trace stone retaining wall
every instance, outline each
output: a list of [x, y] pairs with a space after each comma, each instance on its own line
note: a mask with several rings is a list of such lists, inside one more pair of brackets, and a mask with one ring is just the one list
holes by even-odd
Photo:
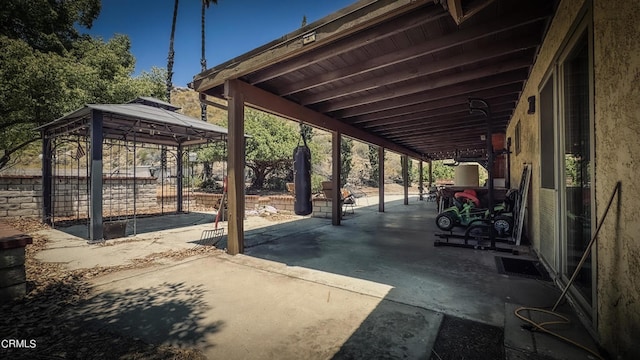
[[[126, 212], [133, 213], [134, 202], [133, 197], [135, 183], [136, 199], [136, 213], [156, 212], [163, 200], [165, 207], [175, 206], [177, 198], [176, 194], [166, 194], [162, 197], [158, 192], [158, 185], [155, 178], [136, 178], [120, 177], [104, 177], [103, 182], [103, 217], [122, 215]], [[27, 217], [42, 217], [42, 179], [38, 176], [0, 176], [0, 218], [20, 216]], [[88, 183], [86, 177], [57, 176], [53, 187], [55, 212], [55, 217], [73, 217], [84, 218], [88, 217], [89, 201], [87, 194]], [[268, 205], [282, 211], [294, 212], [294, 197], [290, 195], [273, 195], [269, 196], [245, 195], [245, 208], [249, 210]], [[189, 205], [187, 199], [191, 201], [190, 205], [213, 209], [223, 194], [215, 194], [195, 192], [190, 194], [185, 193], [183, 208], [187, 209]], [[314, 210], [312, 216], [331, 218], [331, 201], [320, 198], [314, 198]]]
[[312, 217], [325, 218], [332, 219], [332, 202], [330, 199], [322, 198], [312, 198], [313, 206]]
[[[245, 209], [251, 210], [261, 206], [272, 206], [279, 210], [293, 212], [294, 208], [294, 198], [289, 195], [273, 195], [269, 196], [247, 195], [245, 197]], [[192, 202], [194, 198], [197, 206], [201, 206], [213, 209], [221, 198], [223, 194], [199, 193], [195, 193], [191, 195], [192, 197]]]
[[[131, 212], [133, 208], [134, 183], [136, 194], [136, 212], [147, 212], [158, 207], [156, 192], [157, 183], [155, 178], [135, 178], [119, 177], [103, 178], [103, 194], [104, 216], [109, 216], [108, 212], [127, 211]], [[42, 217], [42, 178], [38, 176], [1, 176], [0, 181], [0, 218], [21, 216], [26, 217]], [[86, 177], [56, 176], [54, 180], [53, 193], [53, 204], [56, 217], [87, 217], [88, 207], [88, 183]]]

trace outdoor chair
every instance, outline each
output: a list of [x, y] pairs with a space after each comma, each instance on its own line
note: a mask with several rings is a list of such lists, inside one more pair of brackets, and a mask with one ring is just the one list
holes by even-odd
[[[357, 205], [356, 198], [348, 189], [342, 188], [340, 192], [340, 203], [342, 210], [342, 215], [347, 215], [347, 210], [351, 209], [349, 213], [353, 214], [355, 213], [354, 208]], [[322, 187], [322, 191], [326, 199], [332, 199], [332, 181], [325, 181], [321, 183]]]

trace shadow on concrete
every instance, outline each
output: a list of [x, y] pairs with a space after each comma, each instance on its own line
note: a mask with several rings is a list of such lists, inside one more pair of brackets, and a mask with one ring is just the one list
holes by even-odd
[[[245, 240], [251, 238], [251, 244], [247, 244], [246, 255], [282, 263], [295, 267], [302, 267], [392, 286], [377, 309], [373, 311], [337, 354], [335, 358], [421, 358], [428, 359], [440, 325], [442, 314], [500, 328], [504, 328], [505, 302], [509, 302], [538, 307], [546, 307], [552, 305], [559, 292], [552, 284], [530, 279], [499, 274], [496, 268], [493, 251], [434, 246], [435, 234], [438, 230], [435, 224], [436, 209], [435, 203], [411, 199], [408, 205], [404, 205], [402, 200], [385, 203], [385, 213], [377, 213], [377, 205], [356, 209], [356, 214], [343, 220], [341, 226], [332, 226], [330, 220], [308, 219], [271, 227], [259, 232], [247, 232]], [[397, 307], [404, 307], [404, 312], [389, 309], [390, 303]], [[416, 339], [403, 339], [403, 334], [414, 334]], [[405, 328], [402, 323], [412, 324]]]
[[[103, 224], [105, 228], [105, 237], [109, 225], [118, 223], [124, 225], [124, 231], [121, 235], [123, 237], [159, 231], [168, 230], [202, 224], [213, 223], [215, 219], [215, 214], [196, 212], [188, 212], [190, 213], [146, 215], [125, 220], [105, 220]], [[65, 225], [59, 225], [54, 228], [70, 235], [85, 239], [89, 239], [89, 226], [86, 221], [83, 223], [72, 223]]]
[[341, 359], [428, 359], [441, 321], [442, 315], [431, 311], [390, 301], [382, 300], [368, 316], [359, 327], [341, 347], [333, 357], [334, 360]]
[[153, 359], [180, 358], [199, 359], [204, 357], [198, 350], [157, 346], [172, 344], [169, 339], [178, 339], [181, 345], [203, 348], [212, 347], [213, 342], [205, 337], [222, 330], [224, 322], [206, 322], [205, 312], [210, 308], [203, 299], [205, 290], [198, 286], [189, 287], [179, 283], [166, 283], [153, 287], [128, 290], [121, 292], [101, 292], [91, 298], [90, 286], [82, 273], [71, 272], [58, 276], [56, 270], [50, 269], [51, 273], [44, 273], [29, 282], [28, 296], [20, 301], [8, 304], [0, 304], [0, 334], [6, 339], [26, 339], [28, 347], [0, 347], [0, 358], [5, 359], [126, 359]]
[[78, 304], [71, 312], [70, 316], [76, 321], [82, 322], [85, 326], [118, 333], [140, 339], [151, 344], [155, 344], [194, 347], [204, 349], [214, 346], [213, 342], [205, 337], [220, 331], [224, 324], [220, 321], [207, 324], [205, 314], [210, 308], [203, 299], [205, 290], [200, 286], [187, 286], [183, 283], [165, 283], [156, 286], [147, 288], [128, 289], [122, 292], [104, 291], [89, 299]]

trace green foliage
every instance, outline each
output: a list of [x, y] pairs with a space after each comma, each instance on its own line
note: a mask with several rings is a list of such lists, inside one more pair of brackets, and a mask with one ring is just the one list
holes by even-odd
[[158, 91], [159, 86], [155, 78], [163, 71], [156, 68], [135, 78], [130, 77], [134, 68], [135, 60], [130, 52], [130, 41], [125, 35], [119, 35], [105, 43], [102, 39], [85, 36], [79, 37], [70, 46], [70, 50], [63, 50], [61, 54], [53, 52], [39, 52], [21, 39], [13, 39], [0, 34], [0, 46], [3, 50], [0, 54], [0, 96], [3, 106], [0, 119], [0, 149], [4, 149], [4, 155], [0, 160], [0, 169], [7, 164], [12, 154], [27, 144], [39, 138], [39, 134], [33, 129], [80, 107], [86, 103], [122, 103], [142, 95], [157, 97], [163, 93]]
[[62, 1], [40, 0], [3, 0], [0, 4], [0, 36], [21, 41], [34, 50], [43, 53], [53, 52], [62, 56], [66, 51], [71, 49], [80, 36], [75, 26], [78, 25], [83, 27], [90, 28], [100, 12], [101, 4], [100, 0], [68, 0]]
[[246, 139], [246, 164], [253, 172], [252, 188], [263, 188], [267, 177], [276, 173], [282, 174], [291, 172], [293, 151], [298, 144], [300, 138], [299, 134], [296, 130], [287, 120], [256, 110], [245, 108], [245, 131], [250, 137]]
[[344, 137], [341, 137], [341, 166], [340, 171], [341, 169], [340, 183], [341, 187], [345, 185], [348, 179], [352, 166], [352, 155], [353, 139]]
[[[455, 167], [451, 166], [444, 165], [443, 160], [437, 160], [432, 162], [432, 170], [434, 181], [441, 180], [453, 180], [455, 177]], [[428, 172], [425, 172], [427, 177], [428, 179]]]
[[370, 165], [369, 172], [370, 170], [369, 177], [369, 185], [375, 187], [379, 187], [379, 177], [380, 171], [379, 166], [378, 147], [369, 145], [368, 150], [369, 148], [368, 155]]
[[317, 193], [321, 192], [322, 188], [322, 182], [326, 180], [324, 176], [318, 174], [312, 173], [311, 176], [311, 190], [313, 193]]

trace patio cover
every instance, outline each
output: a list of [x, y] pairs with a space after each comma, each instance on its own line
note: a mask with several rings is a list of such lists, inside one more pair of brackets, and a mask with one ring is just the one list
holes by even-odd
[[242, 91], [246, 105], [333, 131], [419, 159], [450, 159], [459, 151], [474, 152], [484, 156], [487, 143], [480, 138], [486, 132], [486, 119], [482, 115], [469, 113], [469, 97], [483, 98], [490, 104], [493, 117], [492, 124], [494, 132], [505, 132], [556, 6], [556, 0], [361, 0], [350, 6], [245, 54], [196, 75], [191, 85], [197, 92], [225, 99], [225, 83], [231, 81]]
[[[244, 252], [244, 233], [242, 221], [244, 208], [244, 180], [243, 175], [244, 157], [241, 138], [244, 126], [243, 110], [246, 105], [296, 121], [305, 122], [332, 132], [333, 188], [339, 188], [340, 169], [340, 138], [344, 135], [379, 147], [378, 158], [383, 163], [385, 149], [402, 154], [405, 185], [405, 204], [408, 203], [408, 157], [423, 160], [432, 160], [463, 157], [480, 159], [485, 156], [490, 167], [492, 162], [485, 149], [492, 145], [493, 136], [487, 137], [488, 133], [505, 133], [544, 38], [556, 5], [556, 0], [361, 0], [339, 11], [247, 53], [196, 75], [190, 86], [203, 95], [227, 99], [229, 106], [229, 168], [229, 211], [236, 216], [229, 223], [228, 253], [234, 254]], [[482, 98], [489, 104], [488, 117], [469, 111], [469, 98]], [[332, 197], [332, 224], [340, 225], [339, 198], [336, 191]], [[379, 211], [384, 211], [384, 188], [380, 187]]]

